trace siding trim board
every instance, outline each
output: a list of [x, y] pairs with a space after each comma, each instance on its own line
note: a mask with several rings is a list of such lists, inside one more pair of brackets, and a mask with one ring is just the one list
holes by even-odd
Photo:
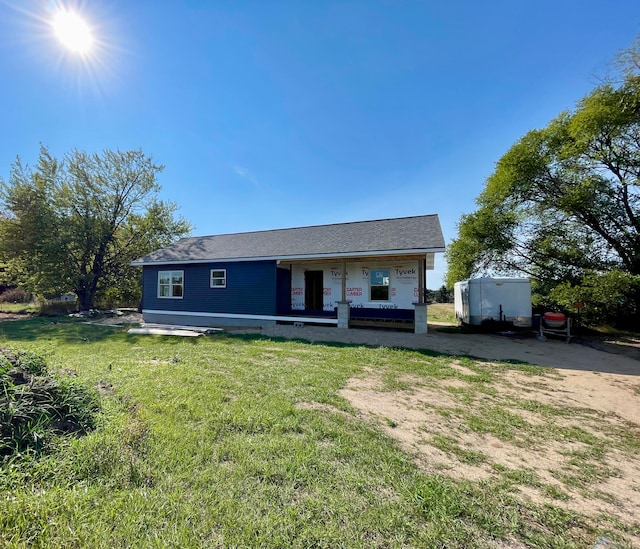
[[338, 321], [337, 318], [315, 317], [293, 316], [262, 315], [227, 313], [212, 313], [166, 310], [162, 310], [142, 309], [143, 314], [152, 314], [178, 316], [188, 316], [208, 318], [224, 318], [248, 320], [265, 320], [291, 322], [305, 322], [337, 325]]

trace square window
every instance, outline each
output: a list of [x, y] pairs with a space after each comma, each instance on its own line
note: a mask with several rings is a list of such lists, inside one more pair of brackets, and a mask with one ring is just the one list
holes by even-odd
[[183, 298], [183, 291], [184, 271], [159, 271], [158, 276], [158, 298]]
[[210, 279], [210, 288], [226, 288], [226, 269], [212, 269]]

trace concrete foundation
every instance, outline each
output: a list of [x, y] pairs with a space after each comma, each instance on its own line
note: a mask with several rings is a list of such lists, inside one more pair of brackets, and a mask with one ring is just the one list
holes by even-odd
[[143, 312], [143, 322], [150, 323], [185, 326], [212, 327], [223, 327], [227, 326], [234, 327], [261, 327], [272, 326], [276, 324], [276, 320], [219, 317], [214, 317], [195, 315], [175, 315], [164, 313]]

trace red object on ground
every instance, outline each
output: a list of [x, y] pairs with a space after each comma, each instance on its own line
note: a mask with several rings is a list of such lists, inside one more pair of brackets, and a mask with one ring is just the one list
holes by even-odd
[[563, 326], [566, 320], [566, 316], [561, 313], [549, 312], [545, 312], [543, 316], [545, 323], [551, 328], [559, 328]]
[[544, 320], [559, 321], [565, 321], [566, 319], [565, 315], [561, 313], [552, 312], [548, 312], [544, 313]]

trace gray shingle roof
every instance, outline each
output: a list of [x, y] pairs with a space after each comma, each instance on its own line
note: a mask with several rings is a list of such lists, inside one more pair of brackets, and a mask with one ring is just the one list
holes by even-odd
[[289, 259], [311, 257], [359, 255], [369, 255], [374, 252], [399, 254], [403, 253], [443, 252], [445, 246], [438, 215], [429, 215], [293, 228], [219, 235], [183, 238], [171, 245], [136, 260], [133, 265], [234, 260], [247, 260], [260, 258]]

